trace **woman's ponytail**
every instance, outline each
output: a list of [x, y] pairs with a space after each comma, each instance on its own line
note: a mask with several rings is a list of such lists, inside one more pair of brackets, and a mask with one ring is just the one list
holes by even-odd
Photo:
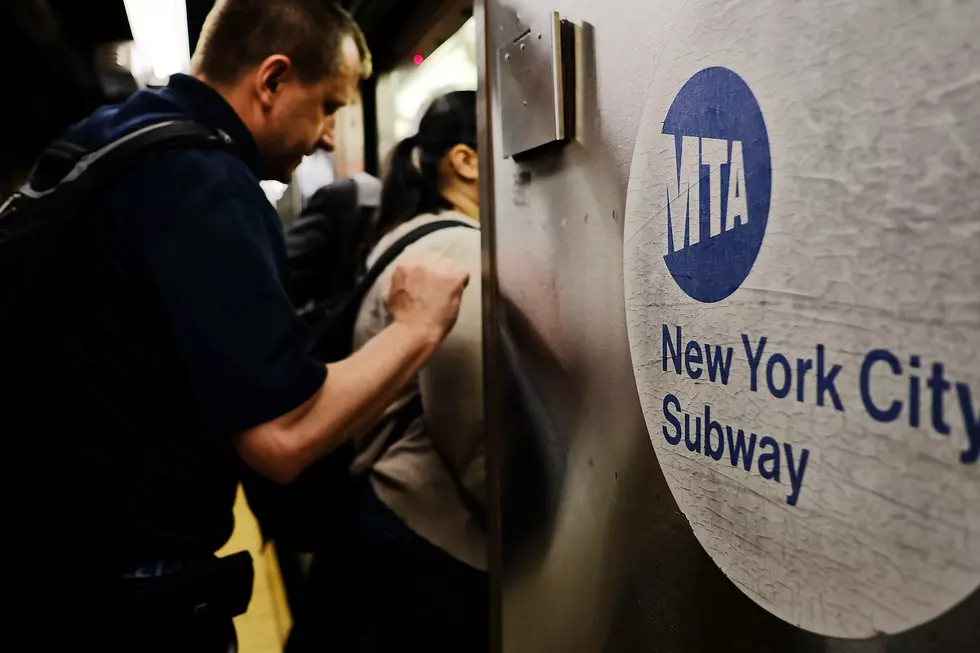
[[382, 192], [381, 207], [372, 230], [371, 247], [384, 235], [404, 222], [423, 214], [436, 214], [452, 208], [452, 204], [441, 195], [439, 188], [439, 163], [443, 156], [457, 144], [464, 144], [476, 148], [475, 95], [474, 91], [456, 91], [437, 98], [422, 117], [418, 134], [400, 141], [389, 156]]
[[381, 206], [375, 225], [375, 243], [380, 237], [400, 224], [421, 214], [435, 213], [452, 207], [438, 191], [435, 165], [427, 166], [427, 158], [419, 146], [417, 136], [412, 136], [401, 141], [391, 153], [382, 191]]

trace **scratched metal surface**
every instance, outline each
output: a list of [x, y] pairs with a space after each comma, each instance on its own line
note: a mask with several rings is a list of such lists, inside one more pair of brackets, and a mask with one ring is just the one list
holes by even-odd
[[[871, 653], [908, 653], [980, 650], [980, 595], [975, 594], [942, 616], [903, 634], [860, 640], [835, 639], [812, 634], [775, 617], [731, 583], [703, 549], [667, 487], [648, 435], [635, 386], [624, 308], [623, 259], [624, 214], [634, 143], [663, 47], [679, 36], [671, 32], [686, 3], [674, 1], [513, 0], [490, 5], [489, 25], [499, 47], [554, 10], [580, 26], [576, 143], [542, 152], [520, 162], [495, 160], [495, 221], [499, 283], [506, 302], [510, 337], [500, 348], [511, 372], [499, 379], [504, 394], [503, 527], [503, 650], [507, 653], [681, 652], [720, 651]], [[848, 3], [790, 3], [762, 19], [786, 22], [805, 35], [807, 22], [840, 20], [844, 6], [883, 4], [856, 0]], [[926, 3], [904, 0], [887, 3], [900, 20], [921, 21]], [[958, 13], [977, 27], [977, 3], [941, 2], [932, 10]], [[728, 21], [724, 12], [759, 3], [717, 3], [715, 9], [720, 31]], [[827, 56], [847, 63], [847, 50], [829, 48]], [[496, 142], [502, 128], [499, 114], [493, 117]], [[970, 61], [980, 71], [980, 57], [973, 51]], [[868, 38], [884, 37], [869, 26]], [[975, 157], [974, 143], [963, 147]], [[928, 38], [908, 48], [925, 47]], [[860, 72], [860, 60], [848, 63]]]

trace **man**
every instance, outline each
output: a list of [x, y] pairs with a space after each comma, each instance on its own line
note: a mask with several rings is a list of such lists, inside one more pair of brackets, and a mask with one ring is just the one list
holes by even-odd
[[353, 98], [360, 78], [370, 73], [370, 58], [361, 33], [348, 15], [317, 0], [219, 0], [206, 21], [189, 76], [175, 75], [164, 90], [139, 92], [122, 105], [101, 109], [68, 132], [67, 139], [93, 150], [141, 127], [177, 117], [192, 119], [231, 138], [232, 149], [173, 149], [141, 158], [99, 201], [63, 261], [73, 272], [61, 300], [66, 318], [59, 341], [50, 343], [54, 366], [47, 387], [31, 388], [47, 401], [44, 443], [43, 515], [61, 538], [37, 573], [48, 604], [30, 608], [62, 619], [84, 614], [68, 628], [46, 630], [44, 637], [60, 634], [102, 650], [228, 651], [230, 617], [217, 608], [241, 581], [227, 569], [197, 578], [215, 598], [193, 606], [194, 618], [179, 603], [190, 568], [200, 570], [233, 531], [232, 508], [242, 462], [271, 479], [287, 483], [312, 462], [373, 422], [452, 328], [467, 275], [443, 260], [414, 258], [396, 269], [387, 300], [395, 324], [350, 358], [327, 367], [307, 358], [310, 336], [283, 290], [285, 255], [281, 225], [259, 186], [260, 178], [285, 181], [321, 136], [326, 118]]

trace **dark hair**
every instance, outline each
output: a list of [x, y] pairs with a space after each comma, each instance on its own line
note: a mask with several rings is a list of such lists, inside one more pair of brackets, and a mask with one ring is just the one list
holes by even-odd
[[457, 145], [464, 144], [476, 150], [476, 95], [474, 91], [456, 91], [441, 96], [434, 100], [421, 119], [418, 133], [400, 142], [390, 156], [382, 190], [381, 207], [375, 222], [370, 245], [374, 244], [386, 233], [403, 223], [421, 214], [436, 213], [453, 208], [451, 204], [439, 193], [438, 166], [444, 155]]
[[281, 54], [289, 57], [303, 83], [313, 83], [336, 73], [341, 59], [341, 44], [346, 37], [354, 39], [361, 59], [362, 73], [365, 78], [371, 75], [371, 56], [363, 33], [352, 17], [334, 3], [321, 0], [218, 0], [206, 19], [193, 60], [193, 68], [216, 84], [233, 84], [242, 73], [272, 55]]

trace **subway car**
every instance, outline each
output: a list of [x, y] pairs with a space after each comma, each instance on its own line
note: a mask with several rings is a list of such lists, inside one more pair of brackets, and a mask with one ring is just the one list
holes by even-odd
[[[444, 1], [346, 0], [370, 40], [377, 68], [355, 104], [338, 114], [338, 147], [327, 160], [309, 163], [309, 185], [366, 172], [380, 177], [390, 147], [412, 132], [427, 101], [451, 89], [477, 89], [483, 262], [485, 413], [488, 464], [492, 650], [504, 653], [790, 653], [966, 653], [980, 650], [980, 47], [980, 3], [960, 0], [852, 0], [838, 3], [765, 0], [556, 0]], [[37, 2], [62, 24], [56, 56], [78, 68], [76, 110], [160, 81], [130, 61], [135, 36], [121, 0]], [[238, 620], [241, 651], [279, 651], [297, 601], [305, 558], [263, 546], [243, 499], [231, 548], [251, 548], [261, 557], [253, 608]], [[16, 141], [24, 157], [68, 119], [53, 110]], [[302, 206], [301, 182], [266, 187], [287, 223]], [[187, 0], [184, 57], [192, 50], [211, 1]], [[43, 41], [29, 30], [17, 32], [26, 49]]]

